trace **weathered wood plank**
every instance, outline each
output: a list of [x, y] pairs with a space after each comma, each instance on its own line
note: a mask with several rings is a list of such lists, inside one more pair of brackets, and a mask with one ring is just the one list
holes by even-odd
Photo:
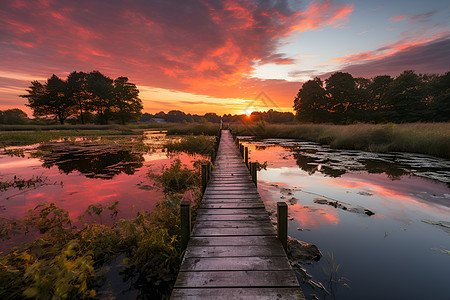
[[273, 227], [249, 228], [244, 227], [240, 228], [198, 228], [194, 226], [194, 228], [192, 232], [192, 236], [244, 236], [267, 235], [277, 235]]
[[200, 299], [213, 299], [218, 300], [241, 299], [245, 299], [272, 300], [276, 299], [293, 300], [304, 300], [305, 298], [303, 294], [299, 288], [274, 288], [260, 287], [256, 288], [247, 287], [243, 288], [227, 288], [224, 292], [224, 288], [189, 288], [185, 289], [181, 288], [174, 288], [171, 299], [185, 299], [189, 300]]
[[193, 236], [189, 242], [189, 246], [257, 246], [270, 245], [275, 244], [279, 242], [276, 236], [234, 236], [212, 237], [199, 237]]
[[245, 260], [241, 257], [229, 257], [195, 258], [185, 258], [180, 271], [229, 271], [233, 270], [242, 271], [255, 270], [253, 271], [270, 270], [275, 270], [279, 271], [284, 270], [291, 270], [291, 267], [287, 260], [282, 257], [273, 257], [254, 256], [250, 257], [245, 257]]
[[260, 202], [230, 202], [214, 203], [208, 202], [210, 203], [203, 203], [202, 206], [203, 209], [221, 209], [225, 208], [229, 209], [234, 208], [265, 208], [264, 204]]
[[267, 211], [265, 209], [261, 208], [256, 208], [252, 209], [246, 208], [237, 209], [239, 208], [231, 209], [206, 209], [200, 208], [199, 210], [199, 214], [219, 215], [240, 214], [247, 214], [245, 215], [252, 214], [260, 214], [267, 215]]
[[200, 223], [197, 219], [196, 225], [195, 223], [196, 228], [237, 228], [250, 227], [248, 228], [254, 227], [259, 228], [270, 227], [274, 227], [264, 219], [264, 220], [260, 221], [250, 220], [251, 221], [245, 220], [217, 220], [213, 221], [209, 220], [202, 220]]
[[254, 287], [298, 287], [297, 279], [292, 271], [230, 271], [180, 272], [179, 273], [177, 282], [175, 283], [175, 287]]
[[201, 222], [208, 221], [264, 221], [269, 222], [270, 220], [268, 214], [245, 214], [231, 215], [229, 214], [223, 215], [199, 214], [201, 215], [197, 215], [196, 223], [200, 224]]

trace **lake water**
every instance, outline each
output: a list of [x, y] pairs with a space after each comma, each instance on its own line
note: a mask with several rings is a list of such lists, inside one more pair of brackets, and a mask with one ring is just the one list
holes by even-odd
[[450, 161], [422, 155], [393, 153], [385, 154], [335, 150], [312, 143], [273, 139], [255, 141], [248, 138], [244, 145], [249, 147], [251, 161], [267, 162], [267, 168], [258, 173], [258, 189], [268, 209], [274, 211], [276, 201], [286, 201], [290, 207], [289, 236], [316, 245], [324, 255], [319, 262], [311, 262], [302, 266], [314, 280], [322, 283], [326, 292], [306, 282], [301, 285], [308, 299], [314, 299], [312, 295], [316, 295], [319, 299], [450, 299], [450, 252]]
[[[267, 168], [258, 172], [258, 189], [269, 211], [274, 209], [277, 201], [287, 201], [290, 213], [289, 236], [317, 245], [324, 255], [320, 261], [307, 263], [302, 266], [314, 281], [321, 282], [328, 292], [313, 287], [306, 281], [301, 285], [308, 299], [315, 295], [320, 299], [450, 299], [449, 273], [450, 265], [450, 216], [450, 161], [422, 155], [390, 153], [386, 154], [333, 150], [316, 144], [284, 139], [253, 140], [249, 137], [242, 137], [250, 151], [250, 160], [262, 162], [267, 161]], [[132, 218], [141, 210], [152, 210], [164, 194], [146, 174], [150, 172], [157, 173], [177, 157], [190, 166], [195, 158], [185, 154], [169, 155], [162, 151], [162, 143], [168, 139], [163, 133], [148, 131], [143, 142], [145, 149], [134, 147], [133, 137], [127, 137], [131, 143], [118, 142], [114, 143], [97, 141], [94, 146], [87, 140], [67, 141], [14, 148], [24, 150], [24, 157], [0, 154], [0, 182], [8, 182], [15, 178], [34, 179], [34, 184], [21, 189], [15, 188], [0, 191], [0, 218], [2, 222], [23, 217], [38, 204], [52, 202], [69, 212], [72, 219], [83, 214], [90, 204], [110, 205], [119, 199], [119, 218]], [[0, 251], [6, 251], [13, 245], [33, 237], [18, 236], [1, 243]], [[104, 217], [103, 221], [96, 217], [92, 221], [110, 224], [114, 221]], [[329, 272], [339, 266], [330, 279]]]

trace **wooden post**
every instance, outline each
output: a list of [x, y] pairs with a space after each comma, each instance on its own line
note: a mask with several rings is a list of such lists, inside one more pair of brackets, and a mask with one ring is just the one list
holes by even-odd
[[208, 169], [208, 168], [207, 164], [202, 164], [201, 177], [202, 175], [202, 193], [204, 193], [206, 189], [207, 183], [208, 173], [207, 175]]
[[244, 158], [246, 166], [249, 167], [248, 160], [248, 147], [244, 147]]
[[191, 211], [190, 202], [186, 201], [183, 201], [180, 206], [180, 210], [181, 230], [181, 252], [183, 252], [186, 248], [190, 238], [191, 230]]
[[208, 183], [211, 177], [212, 169], [212, 164], [210, 161], [208, 164], [208, 179], [207, 177]]
[[215, 151], [213, 148], [210, 152], [210, 159], [211, 163], [213, 163], [215, 159]]
[[285, 251], [286, 253], [287, 251], [287, 241], [288, 219], [288, 208], [286, 203], [284, 202], [277, 202], [277, 234], [278, 238], [282, 244]]
[[257, 162], [251, 162], [250, 165], [251, 166], [250, 169], [251, 174], [253, 182], [254, 182], [255, 186], [257, 186]]

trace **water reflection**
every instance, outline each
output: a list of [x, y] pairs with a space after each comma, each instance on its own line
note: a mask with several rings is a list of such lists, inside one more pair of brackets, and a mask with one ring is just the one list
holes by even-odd
[[[450, 291], [446, 280], [450, 262], [447, 258], [450, 247], [449, 229], [450, 225], [450, 161], [423, 155], [403, 153], [374, 153], [337, 150], [311, 143], [297, 141], [290, 149], [285, 142], [260, 140], [248, 143], [251, 161], [268, 162], [268, 168], [258, 173], [258, 189], [269, 213], [275, 214], [277, 201], [283, 201], [289, 204], [289, 236], [317, 245], [326, 258], [327, 252], [332, 253], [336, 262], [340, 267], [336, 278], [349, 278], [350, 289], [341, 285], [335, 287], [333, 296], [303, 283], [302, 287], [308, 300], [315, 294], [320, 299], [381, 299], [385, 298], [412, 299], [446, 299]], [[323, 260], [302, 266], [314, 279], [321, 282], [328, 288], [329, 276], [322, 271], [329, 268], [329, 261]], [[418, 272], [428, 276], [417, 276]]]
[[66, 174], [68, 174], [74, 171], [78, 171], [89, 178], [93, 178], [110, 179], [119, 174], [124, 173], [128, 175], [133, 175], [137, 169], [143, 166], [144, 158], [142, 153], [134, 152], [131, 148], [123, 146], [95, 144], [58, 142], [60, 143], [50, 143], [42, 145], [38, 149], [40, 158], [43, 162], [42, 166], [46, 168], [57, 166], [59, 170]]

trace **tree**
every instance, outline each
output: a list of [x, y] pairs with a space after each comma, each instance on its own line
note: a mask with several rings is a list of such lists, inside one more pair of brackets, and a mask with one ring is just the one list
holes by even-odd
[[88, 74], [87, 79], [86, 90], [90, 96], [90, 103], [93, 109], [97, 111], [98, 117], [98, 121], [103, 124], [107, 124], [111, 116], [111, 111], [113, 95], [113, 80], [98, 71], [93, 71]]
[[88, 108], [89, 103], [90, 95], [87, 90], [87, 80], [88, 74], [83, 72], [78, 72], [74, 71], [68, 75], [67, 81], [68, 97], [71, 98], [74, 103], [76, 103], [77, 109], [78, 109], [81, 123], [84, 124], [85, 122], [85, 115], [89, 110], [89, 106]]
[[390, 119], [396, 122], [412, 122], [420, 120], [426, 108], [425, 100], [425, 93], [424, 84], [421, 77], [414, 72], [415, 71], [405, 71], [397, 77], [389, 84], [383, 103], [388, 115]]
[[351, 74], [344, 72], [337, 72], [332, 74], [329, 78], [325, 80], [326, 87], [326, 91], [328, 95], [330, 104], [330, 111], [334, 112], [335, 116], [339, 119], [345, 118], [347, 122], [354, 112], [358, 109], [357, 104], [357, 97], [356, 84], [355, 80]]
[[26, 124], [29, 120], [26, 113], [18, 108], [13, 108], [15, 109], [8, 109], [4, 111], [0, 111], [0, 123], [3, 124]]
[[323, 117], [326, 113], [327, 109], [326, 104], [326, 93], [323, 87], [323, 81], [317, 77], [312, 80], [305, 82], [302, 86], [294, 100], [294, 109], [297, 115], [296, 114], [297, 119], [303, 122], [316, 122], [320, 121], [319, 116]]
[[141, 111], [143, 108], [142, 102], [139, 98], [139, 91], [135, 84], [128, 82], [128, 77], [119, 77], [114, 80], [113, 99], [112, 103], [115, 111], [115, 114], [118, 118], [122, 124], [132, 121], [138, 121], [141, 114]]
[[33, 111], [33, 115], [37, 117], [42, 116], [51, 116], [54, 118], [59, 120], [60, 124], [64, 124], [65, 119], [73, 114], [74, 110], [74, 103], [68, 96], [66, 82], [54, 74], [43, 85], [37, 81], [33, 81], [32, 84], [27, 91], [29, 95], [22, 95], [20, 96], [28, 99], [29, 104], [27, 104]]

